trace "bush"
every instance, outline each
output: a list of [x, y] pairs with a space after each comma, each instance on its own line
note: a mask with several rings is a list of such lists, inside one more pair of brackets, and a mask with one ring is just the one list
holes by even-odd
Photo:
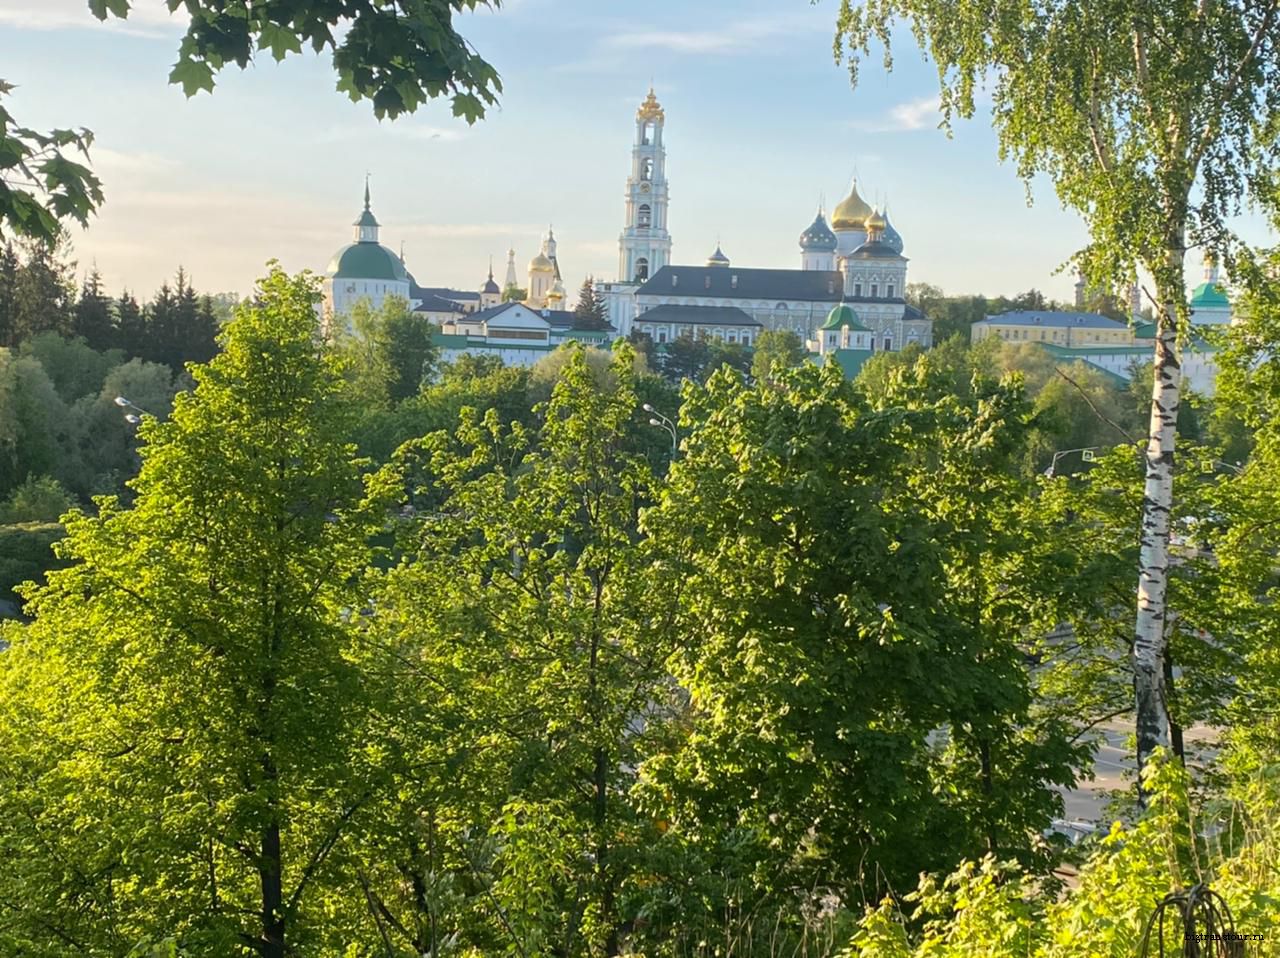
[[45, 573], [64, 564], [54, 555], [53, 544], [65, 536], [64, 526], [56, 522], [29, 522], [0, 526], [0, 602], [15, 602], [21, 605], [23, 599], [14, 592], [14, 587], [26, 581], [44, 581]]
[[75, 504], [70, 494], [52, 476], [30, 477], [16, 488], [0, 506], [0, 524], [35, 523], [54, 523]]

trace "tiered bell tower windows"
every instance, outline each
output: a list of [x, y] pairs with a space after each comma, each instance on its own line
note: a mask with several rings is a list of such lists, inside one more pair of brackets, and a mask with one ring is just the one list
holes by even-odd
[[670, 262], [671, 240], [667, 228], [668, 186], [665, 174], [665, 152], [662, 141], [663, 135], [664, 112], [651, 89], [637, 112], [631, 171], [627, 181], [624, 227], [621, 235], [618, 277], [621, 283], [643, 282]]

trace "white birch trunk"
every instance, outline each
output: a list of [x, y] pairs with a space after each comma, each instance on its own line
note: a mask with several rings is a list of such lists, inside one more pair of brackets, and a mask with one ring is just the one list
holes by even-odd
[[[1176, 427], [1180, 397], [1181, 371], [1177, 351], [1177, 308], [1174, 290], [1160, 289], [1161, 306], [1155, 348], [1152, 403], [1147, 446], [1133, 658], [1138, 768], [1141, 772], [1156, 747], [1170, 745], [1164, 664], [1167, 653], [1166, 621], [1167, 617], [1166, 600], [1169, 564], [1169, 537], [1173, 506], [1173, 474]], [[1169, 254], [1172, 275], [1181, 276], [1181, 250]]]

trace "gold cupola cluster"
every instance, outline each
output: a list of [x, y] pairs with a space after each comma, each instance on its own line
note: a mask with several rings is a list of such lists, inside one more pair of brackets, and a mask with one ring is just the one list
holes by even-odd
[[867, 221], [875, 212], [871, 206], [862, 198], [858, 192], [855, 178], [848, 195], [835, 206], [831, 221], [831, 227], [835, 230], [865, 230]]
[[645, 99], [638, 110], [637, 114], [637, 118], [641, 120], [664, 120], [664, 112], [656, 98], [653, 88], [651, 86]]

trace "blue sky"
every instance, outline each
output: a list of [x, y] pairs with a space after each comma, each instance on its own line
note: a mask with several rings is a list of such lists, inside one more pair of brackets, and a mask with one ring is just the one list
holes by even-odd
[[[951, 139], [936, 128], [936, 73], [910, 46], [899, 47], [893, 74], [867, 64], [856, 92], [830, 54], [836, 0], [652, 0], [644, 5], [590, 0], [508, 0], [500, 11], [463, 16], [458, 27], [504, 77], [502, 106], [472, 128], [450, 117], [447, 103], [432, 104], [410, 117], [378, 123], [368, 103], [353, 104], [336, 92], [328, 56], [293, 57], [280, 66], [265, 56], [249, 71], [224, 71], [215, 94], [188, 99], [165, 82], [180, 32], [158, 0], [139, 0], [128, 24], [101, 25], [88, 14], [86, 0], [0, 0], [0, 39], [4, 78], [19, 85], [7, 105], [27, 126], [84, 125], [95, 131], [94, 164], [105, 180], [108, 202], [89, 229], [73, 235], [81, 268], [96, 260], [109, 287], [148, 293], [182, 263], [202, 290], [248, 290], [268, 259], [320, 271], [349, 236], [368, 170], [384, 243], [403, 249], [420, 284], [478, 287], [492, 255], [500, 279], [509, 245], [522, 272], [548, 222], [554, 225], [567, 286], [576, 287], [586, 273], [613, 280], [635, 110], [652, 79], [667, 116], [665, 133], [675, 262], [701, 263], [720, 240], [732, 262], [746, 266], [799, 266], [797, 239], [823, 193], [830, 207], [843, 195], [856, 168], [865, 197], [886, 202], [905, 241], [911, 280], [931, 282], [953, 293], [1011, 294], [1034, 286], [1057, 298], [1070, 298], [1072, 279], [1053, 272], [1085, 239], [1077, 216], [1061, 210], [1048, 185], [1037, 185], [1033, 208], [1011, 168], [999, 164], [986, 116], [958, 126]], [[1260, 218], [1241, 224], [1248, 239], [1266, 240]]]

